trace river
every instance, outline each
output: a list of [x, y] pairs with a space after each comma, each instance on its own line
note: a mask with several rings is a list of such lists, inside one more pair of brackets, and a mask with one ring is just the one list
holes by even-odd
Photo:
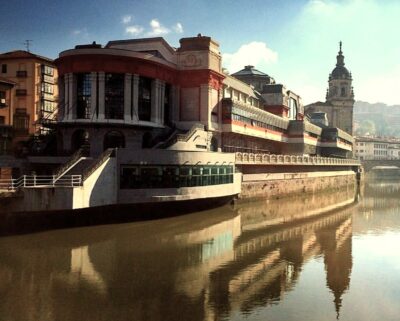
[[88, 321], [210, 320], [370, 320], [400, 320], [400, 255], [397, 247], [400, 242], [400, 183], [374, 181], [366, 183], [361, 191], [343, 190], [337, 192], [238, 205], [176, 217], [152, 221], [60, 230], [0, 238], [0, 321]]

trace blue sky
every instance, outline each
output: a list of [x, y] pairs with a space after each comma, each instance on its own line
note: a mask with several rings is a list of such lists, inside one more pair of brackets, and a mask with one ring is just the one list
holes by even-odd
[[33, 40], [30, 51], [53, 58], [60, 52], [79, 44], [95, 41], [104, 44], [110, 40], [162, 36], [173, 46], [178, 47], [180, 38], [194, 36], [200, 33], [214, 38], [220, 43], [223, 56], [223, 65], [232, 73], [248, 64], [254, 65], [302, 96], [305, 103], [324, 99], [329, 72], [335, 67], [338, 42], [342, 39], [346, 65], [353, 74], [356, 99], [367, 101], [400, 104], [399, 90], [400, 78], [400, 48], [397, 31], [400, 27], [400, 0], [272, 0], [234, 1], [223, 0], [206, 1], [172, 0], [167, 1], [123, 0], [117, 1], [93, 0], [51, 0], [16, 0], [10, 1], [0, 0], [7, 13], [0, 20], [0, 52], [24, 48], [23, 43], [26, 39]]

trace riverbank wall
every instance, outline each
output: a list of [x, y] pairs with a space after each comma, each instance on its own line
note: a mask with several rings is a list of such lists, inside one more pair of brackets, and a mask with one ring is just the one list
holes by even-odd
[[272, 173], [250, 174], [244, 174], [241, 187], [241, 192], [238, 196], [238, 200], [243, 201], [250, 201], [260, 199], [278, 198], [307, 193], [314, 193], [346, 187], [354, 188], [357, 184], [357, 177], [355, 171], [346, 170], [344, 171], [300, 172], [294, 173]]

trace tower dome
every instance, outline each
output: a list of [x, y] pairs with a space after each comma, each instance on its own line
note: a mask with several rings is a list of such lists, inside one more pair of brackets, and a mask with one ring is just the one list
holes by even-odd
[[342, 52], [342, 43], [340, 40], [340, 49], [337, 56], [337, 61], [336, 66], [331, 73], [329, 79], [352, 79], [351, 73], [348, 70], [345, 66], [343, 53]]

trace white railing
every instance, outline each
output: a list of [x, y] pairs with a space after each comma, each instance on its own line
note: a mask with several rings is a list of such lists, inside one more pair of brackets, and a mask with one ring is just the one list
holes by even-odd
[[56, 175], [25, 175], [15, 179], [0, 179], [0, 190], [14, 191], [21, 188], [35, 188], [58, 187], [75, 187], [82, 186], [82, 175], [65, 175], [59, 179]]
[[347, 166], [360, 166], [360, 162], [355, 159], [345, 159], [329, 157], [309, 156], [286, 155], [282, 155], [254, 153], [245, 153], [237, 152], [235, 157], [237, 165], [245, 164], [260, 165], [323, 165], [328, 166], [332, 165]]

